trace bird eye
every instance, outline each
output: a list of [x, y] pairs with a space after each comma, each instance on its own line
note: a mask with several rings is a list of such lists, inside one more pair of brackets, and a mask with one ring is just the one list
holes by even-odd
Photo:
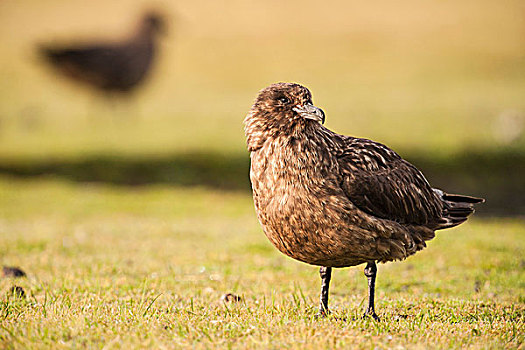
[[278, 101], [284, 104], [287, 104], [291, 101], [286, 97], [281, 97], [277, 99], [279, 100]]

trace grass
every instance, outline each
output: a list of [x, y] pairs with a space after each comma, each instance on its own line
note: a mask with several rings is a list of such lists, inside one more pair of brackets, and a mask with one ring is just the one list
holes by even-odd
[[[441, 232], [427, 249], [406, 261], [379, 266], [377, 305], [382, 323], [360, 318], [366, 295], [366, 283], [361, 267], [336, 270], [332, 282], [331, 299], [332, 317], [320, 320], [315, 317], [319, 284], [317, 269], [281, 256], [264, 237], [254, 216], [250, 196], [244, 193], [225, 193], [208, 189], [155, 186], [132, 190], [101, 185], [77, 185], [54, 180], [24, 181], [2, 178], [0, 190], [1, 196], [0, 248], [2, 263], [21, 266], [28, 274], [28, 279], [6, 278], [0, 281], [0, 338], [6, 348], [87, 347], [125, 348], [133, 347], [177, 348], [183, 346], [198, 348], [317, 348], [354, 347], [358, 348], [429, 347], [515, 348], [522, 346], [525, 328], [524, 259], [525, 225], [523, 221], [474, 220], [459, 228]], [[15, 284], [23, 287], [28, 295], [25, 299], [14, 298], [8, 291]], [[223, 303], [220, 296], [230, 292], [243, 297], [240, 303]]]
[[[133, 98], [110, 105], [106, 100], [57, 77], [36, 57], [35, 48], [39, 43], [124, 34], [145, 5], [140, 0], [98, 1], [0, 1], [0, 264], [19, 266], [28, 273], [27, 279], [0, 278], [0, 349], [43, 348], [327, 348], [523, 348], [525, 329], [525, 224], [523, 220], [525, 138], [522, 125], [505, 125], [507, 115], [525, 116], [524, 22], [522, 1], [397, 1], [362, 2], [332, 0], [320, 5], [312, 1], [208, 2], [189, 0], [157, 2], [167, 13], [171, 32], [163, 39], [160, 59], [151, 80]], [[439, 233], [426, 249], [408, 260], [379, 266], [377, 304], [382, 323], [360, 318], [367, 293], [362, 266], [334, 271], [330, 303], [333, 313], [326, 319], [315, 318], [319, 288], [318, 268], [289, 260], [274, 249], [261, 232], [249, 193], [242, 121], [258, 90], [275, 81], [298, 81], [312, 89], [315, 103], [327, 112], [327, 126], [341, 133], [372, 138], [388, 144], [422, 168], [434, 185], [488, 198], [485, 214], [513, 214], [517, 217], [495, 219], [479, 215], [460, 227]], [[228, 292], [242, 296], [242, 302], [225, 303], [220, 298]], [[26, 298], [19, 298], [10, 291], [15, 284], [25, 290]]]

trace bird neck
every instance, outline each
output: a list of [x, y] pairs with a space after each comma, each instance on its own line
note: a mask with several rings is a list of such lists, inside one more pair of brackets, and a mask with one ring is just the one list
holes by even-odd
[[141, 25], [138, 29], [134, 34], [132, 37], [133, 41], [138, 42], [144, 44], [152, 44], [155, 38], [155, 29], [150, 26], [146, 25]]

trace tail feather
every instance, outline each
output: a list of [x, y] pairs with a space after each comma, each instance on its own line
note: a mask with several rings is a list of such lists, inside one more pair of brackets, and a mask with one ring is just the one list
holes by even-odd
[[474, 204], [481, 203], [485, 202], [485, 199], [471, 196], [462, 195], [454, 194], [450, 194], [442, 192], [442, 198], [445, 200], [455, 202], [470, 203]]
[[436, 229], [442, 229], [454, 227], [466, 221], [469, 215], [475, 212], [474, 204], [484, 203], [485, 199], [470, 196], [454, 194], [449, 194], [437, 189], [433, 189], [443, 201], [443, 214], [441, 219], [437, 224]]

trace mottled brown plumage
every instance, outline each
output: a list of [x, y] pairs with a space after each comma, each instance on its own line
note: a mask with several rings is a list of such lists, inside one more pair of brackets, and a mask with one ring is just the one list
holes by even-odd
[[109, 43], [97, 43], [89, 45], [73, 46], [68, 47], [44, 46], [40, 48], [41, 54], [56, 68], [71, 79], [84, 83], [104, 92], [129, 92], [140, 84], [149, 72], [157, 51], [156, 38], [163, 26], [163, 20], [157, 13], [147, 13], [141, 20], [137, 30], [129, 37], [119, 42]]
[[474, 210], [473, 204], [483, 202], [479, 198], [447, 194], [431, 187], [421, 172], [385, 145], [369, 140], [336, 134], [323, 126], [324, 113], [312, 104], [311, 95], [308, 89], [297, 84], [279, 83], [262, 89], [244, 122], [248, 148], [251, 153], [251, 168], [250, 175], [256, 212], [265, 233], [274, 246], [286, 255], [309, 264], [321, 266], [322, 287], [320, 312], [327, 311], [328, 287], [332, 267], [345, 267], [368, 263], [364, 273], [369, 279], [370, 298], [367, 312], [376, 318], [373, 303], [376, 263], [404, 259], [425, 247], [425, 241], [432, 239], [436, 230], [452, 227], [464, 222]]

